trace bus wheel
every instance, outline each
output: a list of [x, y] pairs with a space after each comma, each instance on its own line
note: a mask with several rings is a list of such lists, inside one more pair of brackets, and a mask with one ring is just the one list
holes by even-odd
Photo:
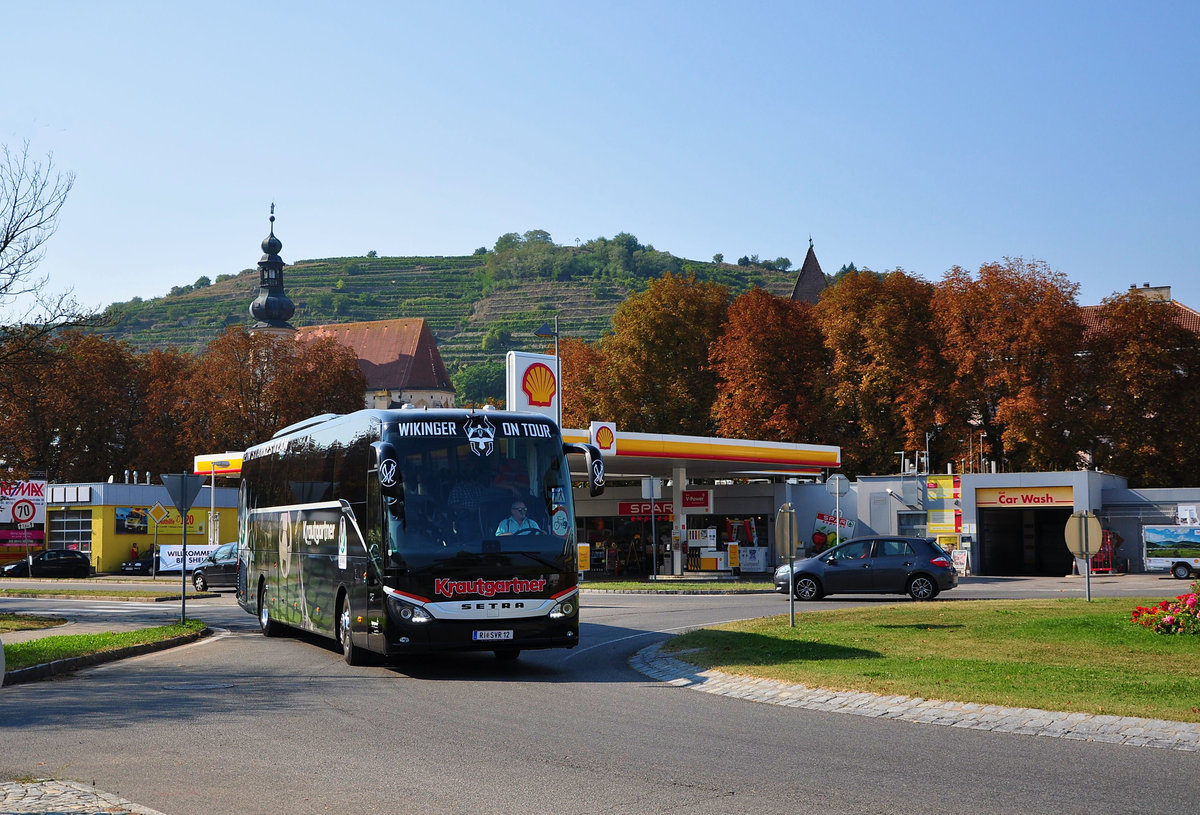
[[1177, 579], [1187, 579], [1192, 572], [1186, 563], [1175, 563], [1172, 568], [1172, 574]]
[[350, 602], [344, 594], [341, 599], [340, 608], [337, 620], [337, 635], [338, 641], [341, 646], [344, 659], [348, 665], [358, 665], [362, 663], [361, 652], [353, 643], [351, 631], [351, 621]]
[[267, 637], [274, 637], [280, 635], [280, 625], [270, 617], [267, 601], [267, 590], [265, 584], [260, 584], [258, 595], [258, 613], [260, 628], [263, 635]]
[[509, 662], [517, 660], [520, 654], [520, 649], [499, 649], [494, 651], [495, 658], [502, 662]]

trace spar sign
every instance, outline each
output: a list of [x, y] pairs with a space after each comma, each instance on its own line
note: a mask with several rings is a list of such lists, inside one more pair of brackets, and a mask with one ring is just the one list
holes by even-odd
[[0, 524], [6, 525], [11, 524], [21, 528], [44, 525], [46, 516], [46, 481], [0, 481]]

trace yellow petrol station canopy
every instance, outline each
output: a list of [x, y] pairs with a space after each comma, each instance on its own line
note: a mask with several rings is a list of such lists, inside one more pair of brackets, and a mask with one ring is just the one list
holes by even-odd
[[604, 458], [606, 473], [610, 478], [636, 475], [669, 476], [673, 467], [686, 468], [689, 478], [713, 478], [746, 477], [757, 475], [819, 475], [823, 470], [840, 468], [840, 448], [835, 446], [660, 434], [630, 433], [619, 431], [611, 424], [606, 428], [600, 425], [598, 431], [562, 429], [564, 440], [570, 442], [592, 442], [599, 447]]
[[243, 452], [227, 452], [220, 454], [198, 455], [194, 456], [194, 466], [193, 475], [220, 475], [233, 476], [240, 475], [243, 457]]

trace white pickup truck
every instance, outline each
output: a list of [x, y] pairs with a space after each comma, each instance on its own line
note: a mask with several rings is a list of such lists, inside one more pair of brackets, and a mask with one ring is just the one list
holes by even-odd
[[1175, 578], [1185, 579], [1193, 575], [1200, 575], [1200, 525], [1143, 526], [1143, 545], [1144, 565], [1147, 571], [1168, 570]]

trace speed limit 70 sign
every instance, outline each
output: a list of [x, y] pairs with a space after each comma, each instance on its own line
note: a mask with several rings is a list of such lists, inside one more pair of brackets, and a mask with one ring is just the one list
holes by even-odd
[[31, 525], [44, 523], [46, 500], [46, 481], [0, 481], [0, 524], [16, 524], [27, 528]]
[[27, 499], [21, 499], [14, 502], [11, 508], [12, 517], [14, 522], [21, 524], [30, 523], [34, 520], [37, 510], [35, 504], [31, 501]]

